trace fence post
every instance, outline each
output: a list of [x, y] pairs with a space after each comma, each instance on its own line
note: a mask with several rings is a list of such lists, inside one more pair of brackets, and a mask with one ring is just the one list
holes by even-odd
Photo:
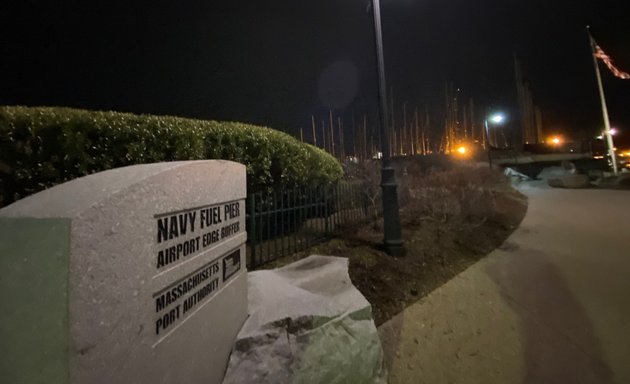
[[250, 194], [248, 198], [249, 206], [249, 227], [250, 233], [248, 233], [248, 240], [250, 240], [251, 258], [251, 267], [253, 268], [257, 266], [256, 263], [256, 227], [255, 204], [255, 200], [256, 194]]

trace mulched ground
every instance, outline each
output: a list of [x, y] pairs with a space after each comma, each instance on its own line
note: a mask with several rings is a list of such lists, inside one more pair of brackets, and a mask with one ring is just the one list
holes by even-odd
[[465, 220], [456, 216], [439, 220], [428, 216], [423, 217], [420, 208], [411, 203], [401, 209], [401, 221], [406, 253], [404, 257], [394, 258], [382, 251], [382, 222], [368, 223], [359, 227], [345, 228], [340, 235], [305, 252], [281, 260], [266, 267], [274, 268], [291, 262], [311, 254], [331, 255], [349, 258], [349, 274], [354, 284], [365, 296], [372, 305], [376, 326], [380, 325], [446, 282], [501, 245], [520, 223], [524, 217], [527, 209], [527, 198], [511, 188], [500, 188], [495, 192], [491, 208], [483, 216]]

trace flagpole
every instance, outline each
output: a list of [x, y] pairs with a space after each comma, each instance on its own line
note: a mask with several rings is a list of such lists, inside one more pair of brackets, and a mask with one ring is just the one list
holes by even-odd
[[590, 28], [587, 26], [587, 31], [591, 47], [595, 70], [599, 91], [600, 99], [602, 107], [605, 129], [604, 134], [606, 138], [608, 146], [609, 154], [612, 160], [613, 170], [615, 177], [618, 173], [617, 160], [615, 155], [614, 146], [611, 130], [607, 106], [599, 66], [595, 53], [596, 51], [595, 42], [590, 32]]

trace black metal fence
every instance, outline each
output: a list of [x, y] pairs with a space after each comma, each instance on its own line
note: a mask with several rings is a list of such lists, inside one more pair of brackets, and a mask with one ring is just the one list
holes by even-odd
[[365, 221], [380, 214], [380, 192], [372, 191], [361, 182], [341, 182], [336, 185], [311, 189], [302, 189], [250, 194], [247, 198], [247, 226], [248, 240], [247, 265], [251, 270], [277, 259], [305, 249], [323, 241], [331, 234], [346, 226]]

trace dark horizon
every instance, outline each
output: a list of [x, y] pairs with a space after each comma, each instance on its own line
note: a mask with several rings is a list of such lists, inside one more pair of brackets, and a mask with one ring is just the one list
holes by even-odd
[[[302, 126], [308, 139], [312, 113], [320, 125], [331, 107], [348, 128], [353, 112], [357, 120], [367, 113], [371, 127], [376, 125], [376, 83], [372, 21], [366, 1], [301, 3], [282, 0], [270, 5], [252, 1], [217, 4], [195, 1], [184, 4], [137, 2], [132, 4], [107, 2], [85, 3], [76, 2], [1, 5], [8, 22], [2, 26], [2, 63], [3, 85], [0, 89], [0, 104], [51, 105], [239, 121], [268, 126], [298, 135]], [[591, 55], [585, 27], [590, 24], [594, 37], [621, 70], [630, 71], [630, 31], [619, 2], [544, 2], [539, 0], [525, 3], [488, 0], [473, 3], [463, 0], [431, 4], [408, 0], [386, 0], [381, 3], [388, 88], [396, 100], [396, 120], [402, 119], [402, 105], [429, 107], [435, 132], [443, 127], [444, 83], [451, 82], [467, 97], [473, 97], [480, 113], [489, 107], [509, 111], [511, 128], [517, 125], [513, 55], [517, 54], [537, 105], [542, 108], [545, 131], [578, 137], [591, 137], [603, 126]], [[601, 64], [612, 125], [622, 131], [621, 141], [630, 144], [630, 81], [618, 80]]]

